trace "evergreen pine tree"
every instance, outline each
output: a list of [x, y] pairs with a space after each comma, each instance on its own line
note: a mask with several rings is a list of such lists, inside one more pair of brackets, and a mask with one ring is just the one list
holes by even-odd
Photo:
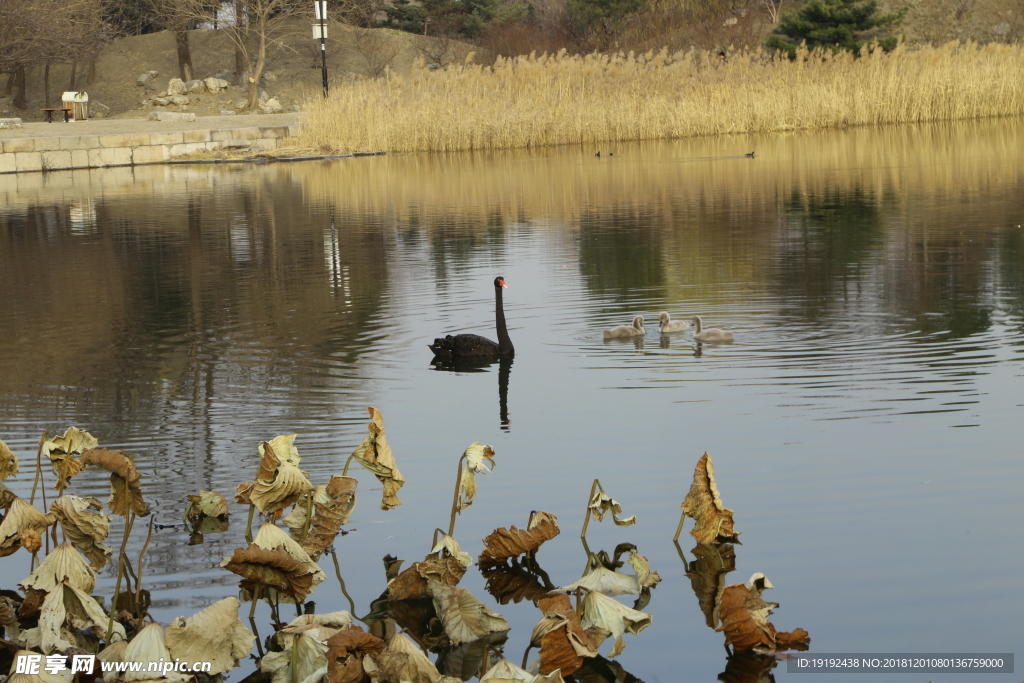
[[892, 50], [899, 40], [893, 36], [881, 38], [878, 34], [896, 26], [903, 21], [903, 10], [879, 15], [877, 0], [811, 0], [797, 12], [787, 12], [765, 43], [768, 48], [786, 52], [793, 59], [801, 43], [805, 42], [809, 49], [822, 48], [834, 51], [847, 50], [857, 53], [865, 43], [874, 40], [886, 51]]

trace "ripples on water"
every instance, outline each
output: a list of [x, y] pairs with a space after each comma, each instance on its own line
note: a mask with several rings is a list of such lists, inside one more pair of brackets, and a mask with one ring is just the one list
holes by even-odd
[[[292, 431], [314, 484], [337, 472], [365, 432], [367, 405], [381, 408], [406, 484], [400, 509], [378, 511], [379, 484], [363, 472], [352, 532], [338, 541], [340, 565], [361, 613], [386, 586], [378, 559], [389, 553], [414, 561], [427, 552], [431, 530], [446, 523], [457, 456], [474, 439], [495, 445], [499, 466], [479, 483], [480, 498], [458, 521], [456, 536], [472, 554], [493, 527], [524, 524], [532, 508], [558, 514], [564, 534], [543, 547], [538, 559], [557, 585], [577, 579], [584, 555], [575, 538], [590, 482], [595, 476], [639, 523], [627, 529], [590, 525], [591, 548], [634, 542], [663, 578], [648, 608], [655, 624], [629, 643], [621, 664], [645, 681], [712, 679], [725, 667], [720, 636], [706, 627], [671, 537], [697, 458], [710, 451], [725, 504], [734, 509], [742, 540], [730, 584], [763, 570], [773, 581], [779, 629], [807, 628], [816, 652], [1008, 652], [1019, 646], [1014, 590], [1022, 565], [1020, 428], [1024, 318], [1024, 209], [1019, 122], [622, 146], [614, 159], [584, 157], [576, 150], [429, 157], [413, 156], [227, 170], [179, 166], [0, 178], [0, 321], [0, 435], [23, 460], [14, 491], [30, 492], [29, 466], [40, 432], [77, 424], [99, 436], [101, 444], [134, 453], [158, 522], [180, 520], [185, 495], [203, 488], [228, 493], [256, 470], [256, 442]], [[245, 512], [235, 506], [230, 530], [192, 546], [181, 527], [156, 531], [145, 569], [157, 619], [166, 622], [236, 592], [235, 577], [216, 567], [241, 541]], [[493, 336], [493, 276], [507, 278], [506, 313], [518, 354], [510, 367], [434, 369], [426, 346], [435, 336], [463, 331]], [[694, 344], [689, 331], [662, 337], [655, 331], [659, 310], [736, 331], [733, 345]], [[512, 660], [538, 616], [529, 605], [492, 606], [510, 619]], [[605, 340], [601, 331], [644, 314], [649, 333], [641, 340]], [[333, 577], [312, 596], [321, 612], [347, 607]], [[74, 481], [75, 493], [106, 497], [107, 477], [90, 469]], [[28, 573], [23, 553], [0, 560], [7, 578]], [[722, 158], [725, 146], [758, 149], [757, 160]], [[483, 579], [471, 571], [462, 583], [483, 599]], [[97, 592], [112, 592], [108, 569]]]

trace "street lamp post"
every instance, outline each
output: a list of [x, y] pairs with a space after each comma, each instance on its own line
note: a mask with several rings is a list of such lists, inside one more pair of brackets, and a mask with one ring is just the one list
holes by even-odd
[[319, 38], [321, 47], [322, 65], [322, 80], [324, 97], [327, 98], [329, 91], [326, 55], [326, 47], [327, 29], [326, 25], [327, 11], [327, 4], [326, 0], [314, 0], [314, 15], [318, 23], [313, 25], [313, 33], [314, 39]]

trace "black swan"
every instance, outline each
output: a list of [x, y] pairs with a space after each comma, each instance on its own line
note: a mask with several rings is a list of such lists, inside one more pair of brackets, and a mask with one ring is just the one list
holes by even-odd
[[494, 279], [497, 343], [480, 335], [465, 333], [436, 339], [429, 346], [435, 357], [443, 359], [473, 357], [505, 357], [510, 358], [514, 356], [514, 348], [508, 333], [503, 308], [502, 289], [507, 288], [503, 276]]

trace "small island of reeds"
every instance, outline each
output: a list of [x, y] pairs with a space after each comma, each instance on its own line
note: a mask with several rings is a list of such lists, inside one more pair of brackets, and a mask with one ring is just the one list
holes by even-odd
[[762, 50], [732, 53], [724, 63], [715, 53], [698, 51], [571, 55], [563, 51], [553, 55], [499, 58], [491, 65], [475, 64], [471, 54], [464, 63], [433, 69], [424, 66], [405, 79], [391, 73], [379, 79], [355, 79], [334, 85], [329, 98], [313, 98], [306, 104], [307, 118], [298, 146], [323, 152], [374, 150], [397, 152], [503, 149], [741, 133], [754, 133], [862, 125], [973, 119], [1024, 115], [1024, 47], [1011, 45], [953, 42], [942, 46], [912, 49], [903, 45], [890, 52], [865, 48], [858, 54], [799, 51], [795, 60]]

